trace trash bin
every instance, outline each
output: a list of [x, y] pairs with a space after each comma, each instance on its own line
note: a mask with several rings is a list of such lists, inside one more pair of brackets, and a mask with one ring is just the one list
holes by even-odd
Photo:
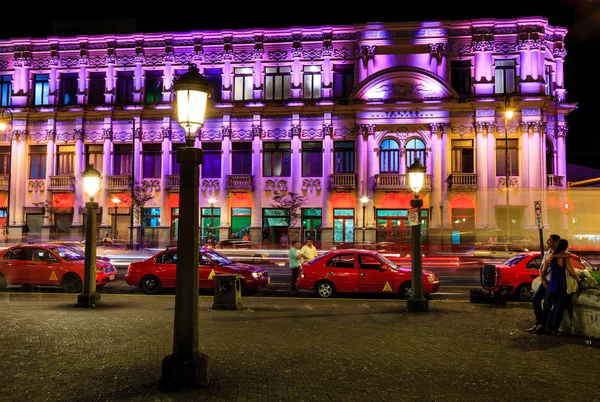
[[241, 297], [241, 275], [237, 274], [220, 274], [212, 276], [215, 282], [214, 300], [212, 309], [219, 310], [236, 310], [242, 308]]

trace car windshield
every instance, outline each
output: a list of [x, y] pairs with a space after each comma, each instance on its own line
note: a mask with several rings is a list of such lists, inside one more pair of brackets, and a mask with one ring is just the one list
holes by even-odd
[[84, 254], [73, 249], [68, 247], [60, 246], [58, 247], [54, 247], [50, 248], [50, 250], [57, 254], [62, 258], [67, 261], [74, 261], [83, 260], [85, 259]]
[[517, 264], [525, 258], [527, 257], [527, 254], [520, 254], [507, 260], [502, 264], [511, 267]]
[[202, 253], [206, 256], [219, 265], [228, 265], [233, 264], [233, 261], [229, 259], [221, 254], [212, 250], [206, 250]]
[[395, 263], [394, 263], [384, 256], [378, 253], [376, 255], [382, 260], [389, 266], [393, 269], [395, 270], [399, 269], [398, 268]]

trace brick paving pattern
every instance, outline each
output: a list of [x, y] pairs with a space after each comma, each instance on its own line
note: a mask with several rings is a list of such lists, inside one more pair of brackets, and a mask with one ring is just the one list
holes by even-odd
[[172, 352], [174, 296], [102, 295], [102, 306], [87, 309], [75, 308], [76, 295], [54, 294], [23, 294], [0, 292], [0, 401], [350, 401], [593, 401], [599, 399], [597, 368], [600, 360], [600, 340], [569, 336], [560, 338], [524, 332], [533, 324], [533, 313], [529, 303], [511, 303], [505, 306], [486, 305], [457, 302], [430, 301], [430, 312], [408, 314], [403, 300], [243, 298], [243, 309], [238, 311], [212, 310], [212, 297], [200, 296], [200, 351], [209, 355], [209, 387], [167, 392], [160, 388], [161, 361]]

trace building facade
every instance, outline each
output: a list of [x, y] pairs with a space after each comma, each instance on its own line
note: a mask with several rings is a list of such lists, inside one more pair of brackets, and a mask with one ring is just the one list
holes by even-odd
[[[421, 215], [425, 238], [457, 242], [486, 240], [490, 237], [517, 239], [537, 230], [533, 207], [535, 200], [543, 200], [544, 226], [560, 227], [568, 223], [560, 210], [566, 183], [565, 137], [567, 132], [565, 117], [575, 106], [565, 102], [564, 68], [566, 28], [551, 26], [545, 18], [531, 17], [505, 20], [490, 19], [415, 23], [395, 23], [219, 31], [10, 39], [0, 41], [0, 101], [11, 123], [0, 134], [0, 202], [4, 224], [8, 215], [10, 237], [82, 237], [85, 211], [81, 174], [88, 164], [102, 172], [98, 232], [128, 239], [132, 183], [150, 198], [134, 221], [134, 231], [144, 228], [144, 242], [163, 245], [176, 240], [179, 215], [179, 168], [174, 154], [185, 142], [184, 133], [175, 120], [172, 84], [193, 62], [214, 86], [204, 127], [196, 134], [196, 146], [205, 150], [200, 179], [201, 235], [224, 239], [249, 235], [253, 241], [276, 245], [289, 227], [289, 211], [273, 200], [276, 195], [304, 197], [292, 226], [291, 236], [312, 237], [324, 244], [359, 241], [404, 242], [411, 236], [407, 221], [411, 192], [407, 180], [407, 168], [418, 158], [427, 170]], [[508, 109], [515, 111], [512, 119], [505, 116]]]

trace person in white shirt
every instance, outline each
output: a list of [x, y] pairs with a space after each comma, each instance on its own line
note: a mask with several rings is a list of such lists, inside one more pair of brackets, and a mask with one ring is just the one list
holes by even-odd
[[308, 238], [306, 240], [306, 245], [303, 246], [300, 252], [301, 255], [302, 253], [303, 263], [308, 262], [312, 260], [318, 256], [317, 250], [313, 243], [312, 239]]

